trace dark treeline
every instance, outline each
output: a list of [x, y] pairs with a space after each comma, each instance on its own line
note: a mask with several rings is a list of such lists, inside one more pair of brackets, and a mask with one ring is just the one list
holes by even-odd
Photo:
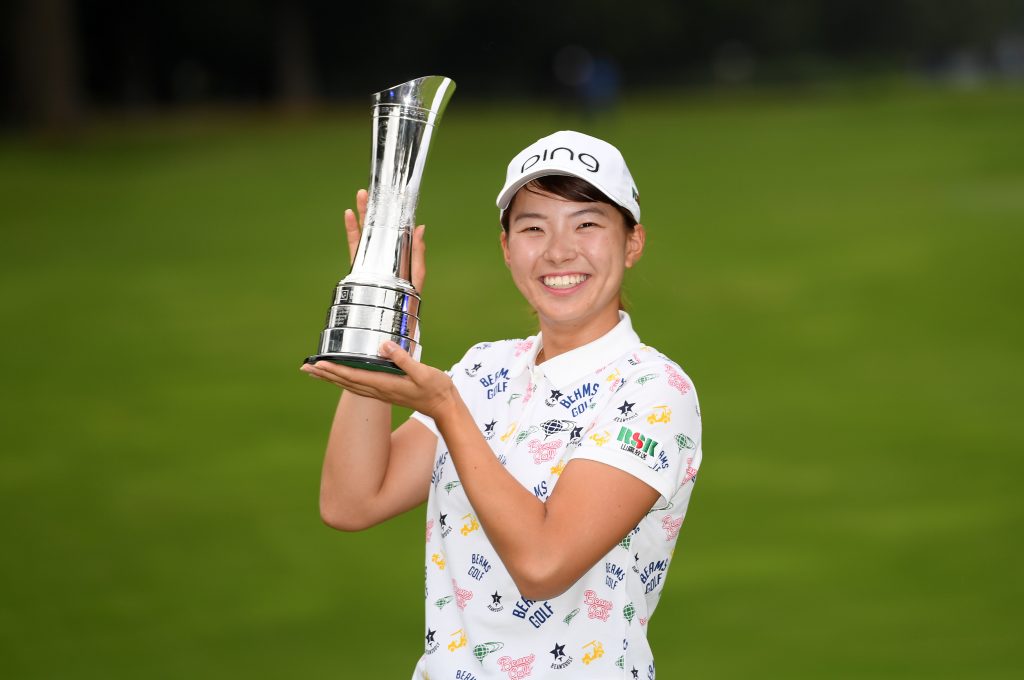
[[360, 97], [389, 84], [427, 73], [450, 74], [459, 84], [461, 98], [564, 94], [581, 97], [597, 106], [623, 88], [743, 82], [789, 81], [869, 70], [915, 70], [924, 73], [996, 71], [1019, 77], [1024, 57], [1024, 0], [781, 0], [769, 3], [738, 0], [573, 0], [508, 3], [454, 0], [351, 2], [320, 0], [219, 0], [210, 3], [181, 0], [13, 0], [0, 9], [5, 32], [2, 77], [4, 121], [57, 126], [74, 123], [85, 110], [160, 107], [224, 101], [262, 103], [302, 109], [323, 101]]

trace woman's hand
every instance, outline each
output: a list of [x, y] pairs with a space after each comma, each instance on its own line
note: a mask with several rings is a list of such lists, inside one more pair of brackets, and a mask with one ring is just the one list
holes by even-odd
[[381, 356], [389, 359], [405, 372], [404, 376], [350, 367], [323, 360], [311, 365], [303, 365], [301, 369], [314, 377], [330, 382], [353, 393], [413, 409], [433, 418], [458, 403], [460, 399], [451, 378], [442, 371], [417, 361], [395, 343], [389, 341], [382, 344], [380, 350]]
[[[359, 189], [356, 195], [356, 208], [358, 215], [350, 209], [346, 209], [344, 218], [350, 258], [350, 265], [354, 259], [360, 239], [362, 227], [366, 213], [368, 201], [368, 192], [364, 189]], [[422, 292], [425, 278], [425, 244], [424, 239], [425, 225], [418, 225], [413, 231], [412, 242], [411, 281], [417, 292]]]

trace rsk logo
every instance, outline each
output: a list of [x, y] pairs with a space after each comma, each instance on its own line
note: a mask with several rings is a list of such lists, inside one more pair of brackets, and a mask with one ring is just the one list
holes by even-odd
[[639, 432], [634, 432], [625, 426], [621, 427], [616, 440], [621, 443], [620, 448], [642, 458], [654, 457], [659, 443], [654, 439]]

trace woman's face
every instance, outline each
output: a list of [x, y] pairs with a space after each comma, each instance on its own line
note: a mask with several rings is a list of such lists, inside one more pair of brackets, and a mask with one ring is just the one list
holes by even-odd
[[601, 335], [618, 323], [620, 291], [625, 269], [632, 266], [642, 254], [645, 236], [642, 224], [628, 230], [620, 213], [613, 205], [597, 202], [572, 202], [553, 195], [522, 188], [512, 202], [507, 235], [503, 230], [501, 240], [505, 261], [519, 290], [538, 314], [542, 329], [580, 331], [588, 328]]

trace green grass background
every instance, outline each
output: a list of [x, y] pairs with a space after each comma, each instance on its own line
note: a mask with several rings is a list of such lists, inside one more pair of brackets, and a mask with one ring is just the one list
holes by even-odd
[[[880, 86], [854, 89], [645, 96], [625, 101], [616, 114], [585, 122], [564, 111], [525, 104], [470, 104], [455, 96], [432, 149], [418, 215], [427, 224], [429, 271], [424, 300], [424, 360], [446, 368], [474, 341], [530, 334], [534, 323], [500, 261], [495, 198], [508, 158], [530, 141], [558, 128], [575, 127], [612, 139], [625, 151], [640, 187], [649, 249], [628, 282], [635, 325], [644, 339], [681, 362], [696, 382], [704, 413], [704, 466], [650, 635], [662, 678], [1014, 678], [1022, 676], [1022, 335], [1024, 216], [1024, 90], [999, 88], [962, 91]], [[321, 525], [317, 510], [319, 465], [337, 390], [299, 374], [300, 359], [314, 349], [333, 285], [347, 270], [341, 215], [367, 175], [370, 141], [368, 110], [357, 106], [300, 121], [236, 113], [98, 124], [72, 144], [0, 139], [2, 454], [0, 458], [0, 673], [9, 678], [408, 677], [422, 645], [422, 509], [361, 534], [340, 534]]]

